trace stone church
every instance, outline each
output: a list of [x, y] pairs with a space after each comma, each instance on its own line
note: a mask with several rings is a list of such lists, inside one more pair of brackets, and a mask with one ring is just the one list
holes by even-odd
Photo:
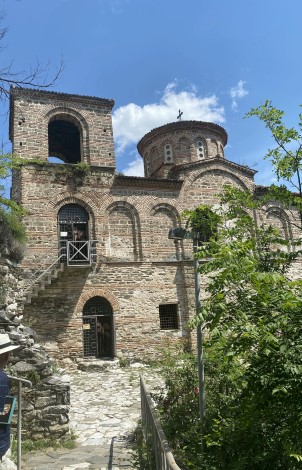
[[[195, 313], [192, 240], [174, 241], [168, 238], [169, 228], [183, 225], [181, 214], [186, 209], [192, 209], [201, 204], [214, 204], [224, 184], [229, 183], [244, 189], [254, 189], [254, 170], [227, 160], [224, 151], [227, 141], [227, 132], [217, 124], [195, 121], [176, 121], [152, 130], [142, 137], [137, 147], [144, 163], [144, 177], [125, 176], [116, 172], [111, 113], [115, 101], [101, 98], [29, 89], [12, 88], [10, 102], [10, 135], [14, 154], [26, 161], [13, 175], [12, 197], [26, 208], [24, 220], [28, 239], [22, 266], [25, 292], [24, 321], [32, 326], [51, 355], [67, 364], [83, 358], [146, 357], [157, 352], [167, 341], [191, 340], [187, 322]], [[280, 207], [267, 207], [267, 219], [274, 219], [288, 237], [288, 228], [280, 215]], [[49, 157], [58, 157], [63, 164], [50, 162]]]

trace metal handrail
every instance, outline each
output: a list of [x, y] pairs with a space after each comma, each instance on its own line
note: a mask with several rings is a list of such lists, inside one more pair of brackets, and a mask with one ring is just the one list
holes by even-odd
[[[26, 294], [31, 290], [33, 286], [39, 282], [45, 275], [48, 272], [57, 264], [59, 264], [60, 260], [66, 258], [66, 246], [61, 246], [58, 252], [60, 255], [52, 264], [45, 269], [44, 269], [42, 273], [37, 277], [24, 289], [23, 293]], [[98, 242], [98, 240], [89, 240], [87, 241], [82, 241], [87, 244], [88, 244], [89, 250], [89, 256], [91, 257], [95, 257], [96, 255], [94, 252], [93, 254], [91, 249], [92, 245]], [[33, 277], [36, 273], [40, 272], [40, 270], [36, 270], [33, 274]], [[70, 243], [77, 243], [66, 240], [67, 244]]]
[[[42, 274], [44, 273], [45, 269], [43, 265], [41, 264], [40, 263], [40, 267], [33, 272], [31, 273], [29, 281], [33, 279], [35, 280], [29, 284], [26, 289], [25, 292], [35, 283], [38, 278], [36, 278], [36, 275], [42, 271], [40, 270], [43, 270]], [[57, 258], [56, 259], [51, 266], [52, 266], [57, 262], [58, 262], [61, 257], [61, 256]], [[53, 249], [48, 251], [44, 254], [44, 259], [46, 255], [52, 251], [53, 251]], [[58, 253], [60, 254], [63, 248], [61, 247], [58, 252], [56, 249], [56, 254]], [[48, 271], [48, 268], [47, 269]]]
[[142, 424], [145, 441], [147, 442], [148, 436], [151, 432], [152, 440], [152, 445], [155, 456], [156, 464], [156, 470], [181, 470], [175, 461], [162, 428], [150, 395], [147, 389], [144, 381], [142, 375], [140, 375], [141, 401], [141, 406]]
[[22, 407], [22, 384], [24, 384], [31, 388], [32, 386], [32, 382], [28, 380], [21, 378], [13, 376], [8, 375], [8, 379], [16, 381], [18, 382], [18, 399], [17, 397], [18, 405], [18, 409], [17, 430], [17, 470], [21, 470], [21, 442], [22, 436], [21, 438], [22, 424], [22, 413], [21, 415]]
[[59, 263], [60, 259], [64, 256], [66, 255], [62, 254], [53, 262], [53, 263], [38, 276], [24, 291], [24, 293], [27, 293], [32, 287], [35, 284], [51, 269], [57, 264]]
[[48, 254], [56, 252], [57, 254], [57, 241], [51, 248], [43, 253], [38, 259], [39, 260], [35, 260], [35, 265], [36, 267], [38, 262], [39, 263], [37, 269], [32, 273], [32, 277], [36, 275], [37, 273], [41, 271], [41, 270], [45, 264], [45, 258], [46, 258]]

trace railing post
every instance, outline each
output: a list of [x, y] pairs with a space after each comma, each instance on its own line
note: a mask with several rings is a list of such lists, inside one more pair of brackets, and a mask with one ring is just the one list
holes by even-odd
[[21, 438], [22, 424], [22, 414], [21, 416], [22, 407], [21, 403], [22, 397], [21, 399], [22, 393], [22, 382], [18, 380], [18, 411], [17, 432], [17, 470], [21, 470], [21, 442], [22, 436]]
[[22, 452], [21, 453], [22, 446], [21, 448], [22, 442], [22, 383], [26, 384], [27, 386], [32, 387], [32, 382], [28, 380], [8, 375], [9, 380], [14, 380], [18, 382], [18, 408], [17, 429], [17, 470], [21, 470], [21, 466]]
[[168, 445], [167, 441], [161, 426], [150, 395], [146, 388], [142, 375], [140, 375], [141, 397], [141, 411], [143, 432], [148, 451], [149, 437], [151, 433], [153, 451], [155, 459], [156, 470], [181, 470], [176, 463]]

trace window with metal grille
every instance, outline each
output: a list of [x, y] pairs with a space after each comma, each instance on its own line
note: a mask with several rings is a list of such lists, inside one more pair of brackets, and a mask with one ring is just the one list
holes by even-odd
[[60, 223], [87, 223], [88, 216], [87, 213], [84, 208], [75, 204], [70, 204], [63, 206], [60, 210], [58, 215], [58, 219]]
[[104, 298], [99, 296], [95, 296], [95, 297], [90, 298], [86, 303], [83, 310], [83, 314], [84, 316], [89, 315], [106, 315], [111, 316], [113, 312], [112, 311], [112, 307], [110, 303]]
[[178, 305], [176, 304], [164, 304], [159, 306], [160, 328], [163, 330], [177, 329], [179, 328], [178, 323]]

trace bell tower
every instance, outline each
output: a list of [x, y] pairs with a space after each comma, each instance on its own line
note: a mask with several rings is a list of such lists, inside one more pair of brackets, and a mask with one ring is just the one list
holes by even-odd
[[21, 88], [11, 88], [10, 117], [10, 139], [13, 145], [13, 153], [22, 158], [29, 159], [38, 159], [45, 162], [51, 157], [57, 157], [65, 163], [73, 164], [83, 162], [93, 166], [115, 167], [115, 161], [111, 112], [115, 101], [100, 98]]

